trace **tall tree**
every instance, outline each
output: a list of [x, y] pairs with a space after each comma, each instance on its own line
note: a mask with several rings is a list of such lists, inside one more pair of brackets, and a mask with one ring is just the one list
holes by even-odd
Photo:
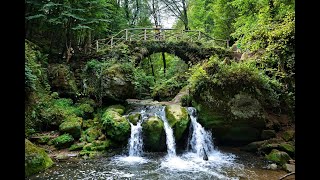
[[164, 5], [164, 9], [168, 12], [169, 12], [176, 17], [181, 20], [184, 25], [185, 30], [190, 30], [187, 12], [188, 1], [186, 0], [161, 0], [161, 1]]

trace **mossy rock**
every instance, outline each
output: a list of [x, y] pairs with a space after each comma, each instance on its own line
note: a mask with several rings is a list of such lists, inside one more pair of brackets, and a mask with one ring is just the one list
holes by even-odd
[[54, 164], [52, 160], [45, 151], [45, 150], [36, 146], [29, 141], [30, 140], [25, 139], [25, 176], [27, 177], [31, 175], [35, 174], [46, 169], [50, 167]]
[[73, 144], [74, 140], [74, 138], [69, 134], [63, 134], [52, 140], [52, 144], [58, 149], [68, 148], [69, 147]]
[[165, 107], [166, 117], [170, 126], [172, 127], [174, 134], [176, 142], [180, 140], [181, 139], [183, 134], [187, 128], [190, 121], [187, 110], [183, 107], [181, 105], [175, 104], [171, 104], [173, 105], [168, 105]]
[[155, 116], [151, 117], [150, 117], [142, 123], [142, 127], [143, 137], [144, 148], [148, 151], [159, 152], [164, 151], [166, 147], [165, 134], [163, 121], [157, 117]]
[[71, 151], [73, 151], [82, 150], [86, 143], [84, 142], [80, 142], [82, 143], [78, 143], [71, 145], [72, 146], [68, 149]]
[[85, 140], [90, 143], [92, 142], [102, 135], [102, 133], [100, 129], [96, 127], [91, 127], [88, 129], [83, 133], [87, 136], [85, 136], [86, 138]]
[[69, 116], [61, 125], [60, 123], [59, 129], [61, 133], [67, 133], [73, 136], [73, 138], [78, 139], [80, 138], [81, 134], [81, 132], [82, 118], [73, 116]]
[[291, 158], [290, 157], [286, 152], [280, 151], [276, 149], [273, 149], [269, 154], [265, 156], [267, 160], [269, 160], [278, 164], [282, 166], [283, 165], [287, 163]]
[[141, 114], [137, 112], [138, 113], [133, 113], [128, 116], [128, 120], [134, 125], [137, 125], [137, 123], [140, 119], [141, 118]]
[[48, 66], [48, 70], [49, 82], [53, 90], [54, 90], [60, 94], [61, 95], [71, 95], [76, 96], [79, 92], [78, 88], [77, 87], [76, 80], [73, 73], [67, 65], [63, 64], [51, 64]]
[[121, 142], [127, 141], [130, 135], [131, 128], [129, 123], [126, 119], [126, 118], [122, 116], [117, 112], [110, 109], [107, 109], [102, 116], [101, 121], [102, 121], [103, 127], [104, 132], [106, 132], [106, 136], [116, 141]]
[[295, 131], [293, 130], [288, 130], [284, 132], [282, 136], [283, 139], [288, 142], [289, 141], [293, 139], [294, 139], [295, 133]]
[[279, 146], [279, 150], [286, 152], [292, 157], [294, 157], [295, 153], [295, 148], [292, 144], [288, 143], [281, 143]]
[[112, 105], [108, 107], [107, 110], [111, 110], [117, 112], [121, 115], [123, 115], [125, 111], [125, 107], [121, 105]]
[[86, 144], [83, 148], [84, 151], [104, 151], [108, 149], [108, 148], [111, 144], [110, 140], [101, 141], [97, 140], [91, 143]]
[[261, 139], [264, 140], [270, 139], [276, 137], [276, 133], [275, 130], [263, 130], [261, 134]]

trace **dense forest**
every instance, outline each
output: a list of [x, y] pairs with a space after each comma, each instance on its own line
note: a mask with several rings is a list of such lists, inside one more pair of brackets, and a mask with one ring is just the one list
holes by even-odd
[[[51, 167], [62, 159], [69, 158], [64, 154], [56, 154], [62, 150], [79, 153], [79, 157], [93, 159], [104, 153], [126, 148], [134, 126], [144, 114], [132, 112], [139, 105], [132, 105], [133, 100], [144, 107], [154, 104], [165, 106], [166, 115], [173, 132], [177, 148], [183, 149], [186, 145], [191, 121], [185, 107], [193, 107], [197, 110], [198, 122], [207, 130], [212, 131], [215, 145], [237, 147], [256, 156], [260, 156], [277, 165], [279, 169], [293, 172], [288, 166], [294, 164], [295, 153], [295, 1], [291, 0], [89, 0], [25, 0], [25, 139], [26, 150], [25, 176], [29, 177]], [[169, 146], [165, 141], [164, 131], [166, 127], [161, 120], [151, 117], [142, 123], [144, 152], [164, 152]], [[173, 38], [169, 40], [169, 30]], [[142, 39], [133, 39], [141, 35]], [[190, 39], [191, 35], [197, 38]]]

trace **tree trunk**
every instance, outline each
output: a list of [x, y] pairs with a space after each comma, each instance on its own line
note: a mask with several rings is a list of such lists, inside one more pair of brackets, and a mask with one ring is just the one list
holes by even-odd
[[182, 0], [183, 9], [183, 13], [184, 19], [185, 30], [190, 30], [189, 25], [188, 27], [188, 22], [187, 9], [185, 0]]
[[165, 54], [166, 53], [162, 52], [162, 57], [164, 70], [164, 76], [166, 76], [166, 63]]
[[151, 66], [152, 74], [154, 78], [154, 82], [156, 82], [156, 80], [154, 70], [153, 64], [151, 60], [151, 57], [150, 56], [148, 57], [150, 66]]

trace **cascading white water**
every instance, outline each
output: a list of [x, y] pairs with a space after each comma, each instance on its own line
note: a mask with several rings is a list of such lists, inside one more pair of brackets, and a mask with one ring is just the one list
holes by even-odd
[[168, 156], [171, 157], [176, 157], [176, 148], [175, 139], [173, 133], [173, 131], [168, 122], [166, 116], [165, 111], [165, 107], [162, 107], [159, 113], [160, 118], [164, 123], [164, 127], [166, 135], [166, 141]]
[[131, 136], [129, 140], [129, 156], [141, 156], [143, 152], [142, 148], [143, 148], [142, 130], [142, 128], [141, 124], [144, 118], [143, 117], [145, 111], [143, 110], [139, 113], [141, 113], [141, 117], [137, 123], [137, 125], [134, 125], [130, 122], [129, 122], [131, 126]]
[[214, 147], [213, 143], [212, 136], [211, 132], [207, 131], [197, 122], [196, 109], [192, 107], [188, 107], [187, 109], [191, 119], [192, 133], [191, 139], [190, 137], [187, 144], [191, 146], [191, 151], [195, 153], [200, 157], [202, 157], [204, 154], [204, 149], [207, 154], [213, 153], [212, 152], [214, 151]]
[[142, 141], [141, 130], [142, 132], [141, 122], [138, 122], [136, 126], [131, 123], [130, 122], [131, 128], [131, 136], [129, 140], [129, 156], [141, 156], [142, 152], [143, 140]]

